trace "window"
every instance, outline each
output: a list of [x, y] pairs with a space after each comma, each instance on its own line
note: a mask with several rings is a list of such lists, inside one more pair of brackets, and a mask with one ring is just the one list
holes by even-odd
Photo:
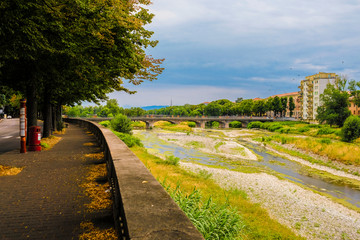
[[318, 95], [318, 93], [319, 92], [315, 91], [315, 95]]

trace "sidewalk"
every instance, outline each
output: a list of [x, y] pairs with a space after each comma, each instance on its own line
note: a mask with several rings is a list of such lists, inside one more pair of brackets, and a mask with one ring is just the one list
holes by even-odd
[[[90, 217], [85, 211], [83, 205], [89, 201], [79, 186], [85, 177], [86, 167], [89, 163], [85, 162], [83, 155], [100, 151], [94, 137], [88, 134], [82, 129], [74, 125], [70, 125], [65, 135], [62, 135], [62, 140], [50, 150], [41, 152], [30, 152], [23, 154], [14, 151], [0, 155], [0, 165], [5, 165], [25, 168], [17, 176], [0, 176], [0, 239], [77, 239], [80, 232], [80, 223]], [[84, 143], [95, 143], [91, 146]]]

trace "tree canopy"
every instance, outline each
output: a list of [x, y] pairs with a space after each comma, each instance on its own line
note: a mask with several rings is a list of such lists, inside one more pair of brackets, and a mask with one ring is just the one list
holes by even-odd
[[328, 84], [323, 94], [320, 95], [320, 100], [322, 104], [317, 109], [317, 114], [316, 118], [321, 123], [326, 122], [331, 125], [338, 125], [340, 128], [344, 123], [347, 117], [348, 117], [352, 114], [348, 108], [349, 102], [349, 92], [345, 91], [346, 79], [341, 79], [337, 81], [336, 85]]
[[[8, 86], [23, 93], [28, 99], [28, 106], [30, 115], [37, 116], [37, 103], [42, 107], [44, 116], [51, 116], [51, 107], [77, 103], [85, 100], [96, 102], [100, 99], [107, 99], [106, 94], [115, 90], [135, 93], [122, 85], [126, 81], [136, 85], [146, 80], [154, 80], [163, 70], [160, 66], [162, 59], [155, 59], [145, 53], [146, 48], [156, 46], [157, 41], [151, 40], [152, 32], [147, 30], [143, 27], [151, 21], [154, 15], [143, 7], [151, 3], [147, 0], [128, 1], [124, 0], [95, 0], [91, 1], [83, 0], [76, 1], [54, 0], [4, 0], [0, 5], [0, 85]], [[48, 128], [47, 124], [51, 119], [45, 119], [44, 127]], [[29, 121], [31, 126], [34, 121]]]

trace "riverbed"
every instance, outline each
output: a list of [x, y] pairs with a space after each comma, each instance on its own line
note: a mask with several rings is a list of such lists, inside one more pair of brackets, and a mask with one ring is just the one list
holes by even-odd
[[[229, 130], [225, 132], [217, 130], [204, 130], [198, 129], [192, 134], [170, 132], [156, 129], [151, 131], [136, 131], [135, 135], [140, 137], [146, 148], [152, 153], [161, 157], [168, 155], [173, 155], [181, 159], [181, 166], [195, 172], [205, 170], [212, 174], [212, 178], [220, 185], [225, 188], [236, 188], [246, 191], [251, 201], [259, 203], [268, 210], [271, 216], [308, 239], [360, 239], [360, 216], [359, 212], [360, 202], [360, 191], [352, 186], [341, 186], [306, 175], [307, 167], [293, 161], [277, 156], [273, 156], [265, 151], [251, 144], [243, 142], [251, 133], [239, 130]], [[351, 205], [353, 209], [347, 207], [334, 201], [334, 198], [343, 200]]]

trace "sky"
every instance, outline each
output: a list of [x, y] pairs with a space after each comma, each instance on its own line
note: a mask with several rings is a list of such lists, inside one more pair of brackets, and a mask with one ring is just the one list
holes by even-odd
[[109, 98], [116, 98], [121, 107], [137, 107], [155, 105], [171, 105], [197, 104], [222, 99], [234, 101], [240, 97], [246, 99], [259, 97], [263, 99], [272, 95], [297, 91], [301, 80], [307, 76], [322, 72], [332, 72], [360, 81], [360, 0], [231, 0], [153, 0], [153, 4], [147, 7], [155, 16], [152, 23], [145, 28], [154, 31], [153, 40], [159, 40], [159, 44], [153, 49], [147, 49], [147, 54], [157, 58], [165, 58], [163, 65], [165, 69], [156, 81], [145, 82], [138, 86], [124, 85], [138, 93], [131, 95], [121, 92], [109, 93]]

